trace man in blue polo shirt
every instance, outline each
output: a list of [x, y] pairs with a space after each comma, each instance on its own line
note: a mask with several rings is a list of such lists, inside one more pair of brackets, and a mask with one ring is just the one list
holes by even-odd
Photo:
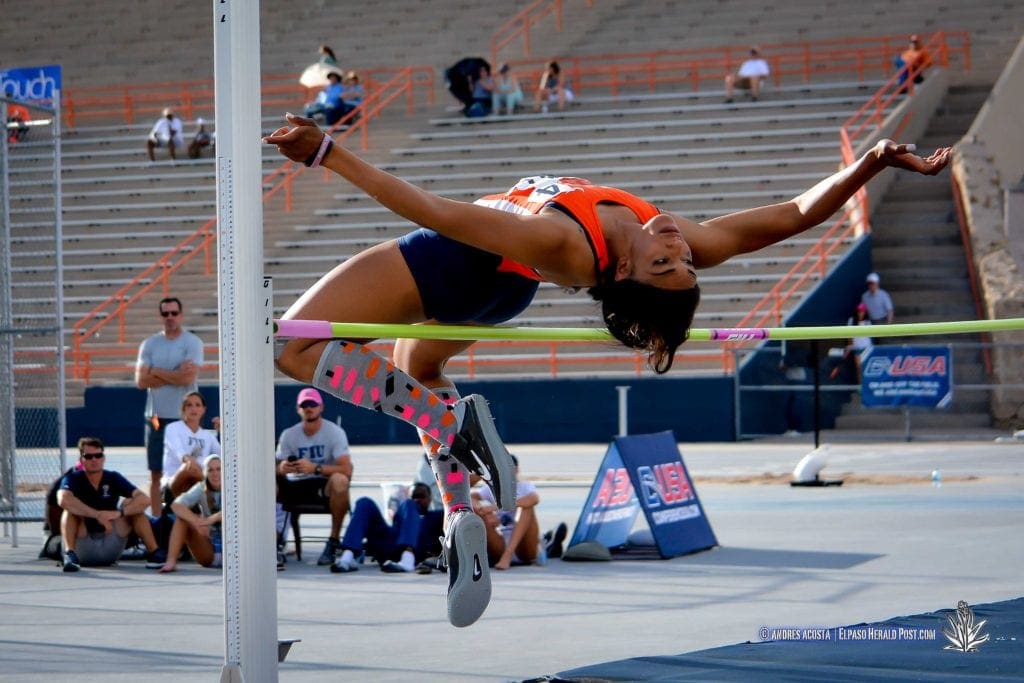
[[63, 510], [61, 527], [64, 552], [63, 572], [78, 572], [81, 566], [108, 566], [114, 564], [120, 557], [130, 532], [135, 531], [148, 550], [147, 568], [161, 567], [166, 559], [164, 551], [158, 548], [148, 517], [143, 513], [151, 500], [120, 473], [104, 469], [105, 454], [102, 441], [95, 437], [82, 437], [78, 443], [81, 467], [66, 474], [62, 480], [57, 495], [58, 503]]

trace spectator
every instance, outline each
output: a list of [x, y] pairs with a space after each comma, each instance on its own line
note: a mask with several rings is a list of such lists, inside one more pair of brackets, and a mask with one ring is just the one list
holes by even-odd
[[443, 512], [431, 509], [431, 488], [423, 483], [417, 483], [410, 487], [409, 498], [400, 503], [395, 513], [392, 524], [388, 524], [375, 501], [367, 497], [360, 498], [356, 504], [341, 544], [342, 553], [331, 567], [332, 573], [346, 573], [358, 570], [358, 557], [364, 554], [371, 556], [380, 564], [382, 572], [399, 573], [412, 572], [418, 562], [439, 549], [437, 539], [443, 532]]
[[513, 115], [516, 109], [521, 103], [523, 99], [523, 93], [517, 77], [511, 70], [510, 64], [504, 63], [499, 70], [499, 74], [494, 84], [492, 108], [495, 114], [500, 114], [503, 107], [505, 108], [507, 115]]
[[306, 106], [305, 113], [307, 117], [312, 118], [322, 117], [326, 125], [331, 126], [339, 120], [344, 114], [343, 86], [341, 73], [331, 70], [327, 75], [328, 83], [318, 94], [316, 100]]
[[[850, 339], [844, 350], [843, 358], [845, 362], [853, 361], [857, 383], [860, 383], [862, 361], [873, 347], [872, 338], [857, 336]], [[868, 316], [867, 306], [863, 303], [859, 303], [856, 308], [854, 316], [848, 319], [847, 325], [868, 326], [872, 324]], [[835, 379], [839, 374], [841, 366], [837, 366], [830, 372], [830, 378]]]
[[567, 102], [572, 101], [573, 97], [571, 91], [563, 80], [559, 64], [555, 61], [551, 61], [546, 64], [539, 81], [538, 87], [535, 93], [534, 111], [542, 111], [547, 114], [549, 102], [557, 102], [559, 112], [563, 111]]
[[222, 463], [219, 455], [211, 455], [205, 462], [203, 479], [175, 498], [171, 505], [175, 520], [171, 533], [166, 562], [159, 571], [163, 573], [174, 572], [183, 549], [187, 545], [190, 554], [203, 567], [221, 567], [222, 529]]
[[[203, 479], [203, 470], [206, 459], [212, 455], [219, 455], [221, 450], [216, 432], [203, 429], [201, 423], [207, 407], [205, 399], [200, 392], [195, 391], [187, 393], [181, 404], [181, 419], [168, 425], [164, 435], [164, 444], [162, 490], [162, 500], [169, 505], [176, 497]], [[214, 430], [219, 431], [219, 418], [213, 418]]]
[[58, 502], [58, 494], [64, 477], [74, 471], [83, 469], [80, 460], [75, 465], [67, 469], [52, 482], [48, 490], [46, 498], [43, 531], [46, 536], [43, 546], [37, 559], [51, 559], [57, 561], [63, 561], [63, 556], [61, 550], [61, 520], [63, 511]]
[[[479, 483], [474, 502], [474, 511], [483, 518], [487, 532], [487, 548], [489, 563], [496, 569], [502, 570], [510, 568], [514, 564], [544, 563], [548, 556], [548, 548], [542, 543], [535, 508], [540, 501], [535, 484], [519, 478], [518, 458], [512, 455], [517, 477], [516, 500], [516, 510], [512, 512], [499, 510], [492, 489], [485, 483]], [[545, 539], [556, 557], [561, 555], [561, 545], [567, 532], [564, 522], [555, 530], [545, 534]], [[476, 484], [479, 478], [474, 475], [473, 479]]]
[[138, 388], [147, 390], [145, 413], [145, 442], [150, 479], [149, 495], [155, 517], [160, 515], [161, 501], [160, 492], [163, 469], [165, 428], [180, 418], [182, 404], [186, 395], [197, 390], [196, 379], [204, 358], [202, 342], [197, 336], [183, 329], [183, 306], [177, 297], [168, 297], [161, 300], [158, 306], [164, 330], [144, 340], [140, 346], [134, 379]]
[[213, 136], [206, 130], [204, 118], [199, 117], [196, 121], [198, 129], [188, 147], [188, 156], [192, 159], [196, 159], [200, 157], [203, 149], [209, 146], [213, 143]]
[[304, 388], [298, 394], [297, 411], [302, 421], [286, 429], [281, 433], [276, 456], [278, 461], [277, 470], [278, 500], [283, 503], [311, 503], [328, 499], [331, 516], [330, 534], [317, 564], [321, 566], [334, 564], [340, 543], [339, 538], [344, 519], [349, 509], [349, 490], [353, 469], [347, 436], [341, 427], [323, 419], [323, 400], [320, 392], [313, 388]]
[[[149, 551], [146, 567], [155, 568], [162, 566], [166, 558], [164, 551], [158, 548], [148, 517], [143, 513], [150, 502], [147, 496], [119, 473], [104, 469], [104, 447], [100, 438], [84, 437], [78, 441], [81, 469], [65, 474], [58, 492], [58, 503], [64, 511], [61, 522], [62, 543], [64, 550], [63, 572], [76, 572], [83, 566], [110, 566], [120, 558], [130, 532], [134, 530]], [[119, 505], [120, 498], [126, 499]]]
[[361, 84], [359, 74], [354, 71], [349, 71], [342, 80], [343, 88], [342, 92], [343, 108], [343, 112], [342, 117], [355, 109], [361, 105], [365, 97], [365, 87]]
[[155, 161], [155, 148], [167, 146], [171, 158], [176, 160], [176, 149], [185, 147], [183, 135], [183, 126], [181, 120], [175, 116], [171, 108], [165, 108], [161, 116], [155, 123], [147, 139], [147, 151], [150, 161]]
[[760, 55], [757, 47], [751, 47], [749, 58], [743, 62], [735, 74], [729, 74], [725, 76], [726, 103], [731, 103], [733, 99], [734, 88], [738, 87], [750, 91], [752, 101], [757, 101], [760, 93], [761, 82], [769, 76], [770, 72], [768, 63]]
[[[13, 144], [24, 140], [27, 136], [29, 128], [28, 124], [31, 120], [31, 115], [27, 107], [12, 101], [7, 101], [7, 107], [6, 130], [8, 142]], [[9, 100], [13, 100], [14, 94], [13, 90], [8, 90], [5, 96]]]
[[880, 276], [873, 272], [867, 276], [866, 281], [867, 290], [862, 294], [861, 301], [866, 307], [869, 320], [873, 325], [890, 324], [894, 321], [894, 309], [892, 300], [888, 292], [880, 287]]
[[478, 72], [472, 80], [472, 102], [466, 114], [469, 117], [478, 117], [490, 115], [493, 101], [494, 83], [489, 64], [484, 63], [479, 66]]
[[[698, 222], [660, 208], [618, 188], [598, 186], [580, 178], [537, 176], [520, 179], [510, 190], [469, 203], [440, 197], [373, 166], [335, 142], [311, 120], [288, 114], [284, 125], [262, 139], [290, 160], [324, 166], [408, 222], [430, 226], [356, 254], [318, 280], [282, 315], [282, 334], [298, 320], [338, 320], [381, 323], [422, 322], [496, 324], [513, 319], [532, 301], [541, 280], [568, 287], [584, 287], [602, 306], [602, 317], [610, 333], [626, 346], [645, 352], [649, 366], [660, 375], [670, 371], [677, 348], [685, 342], [700, 299], [697, 272], [809, 230], [833, 214], [861, 187], [885, 168], [895, 167], [933, 176], [949, 165], [951, 148], [941, 148], [922, 159], [911, 146], [883, 139], [853, 163], [790, 200]], [[445, 546], [459, 559], [449, 570], [448, 615], [453, 626], [468, 626], [482, 615], [491, 597], [484, 524], [471, 508], [468, 473], [486, 474], [502, 508], [515, 507], [515, 472], [483, 397], [473, 394], [447, 406], [438, 393], [454, 385], [445, 373], [448, 360], [472, 347], [473, 341], [399, 339], [389, 360], [371, 350], [364, 340], [330, 339], [318, 332], [313, 338], [292, 338], [277, 352], [276, 367], [289, 376], [327, 391], [347, 402], [421, 429], [431, 444], [431, 467], [442, 486], [448, 518]], [[480, 565], [485, 566], [482, 575], [456, 570]]]
[[318, 63], [322, 64], [329, 67], [338, 67], [339, 64], [333, 49], [326, 45], [324, 44], [319, 46], [318, 51], [319, 56]]
[[[910, 37], [909, 46], [895, 60], [896, 71], [902, 71], [899, 79], [900, 85], [904, 84], [911, 73], [913, 73], [913, 83], [918, 84], [924, 81], [923, 72], [932, 65], [932, 59], [928, 51], [923, 48], [919, 36], [915, 34]], [[901, 70], [906, 66], [906, 71]]]

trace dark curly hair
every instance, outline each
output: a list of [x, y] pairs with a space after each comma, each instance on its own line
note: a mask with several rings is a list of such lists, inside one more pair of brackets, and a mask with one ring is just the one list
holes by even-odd
[[646, 351], [648, 365], [659, 375], [671, 370], [677, 348], [687, 339], [700, 298], [700, 287], [695, 284], [693, 288], [682, 290], [666, 290], [630, 279], [614, 280], [614, 267], [604, 273], [599, 284], [588, 289], [588, 293], [602, 305], [603, 319], [610, 333], [627, 347]]

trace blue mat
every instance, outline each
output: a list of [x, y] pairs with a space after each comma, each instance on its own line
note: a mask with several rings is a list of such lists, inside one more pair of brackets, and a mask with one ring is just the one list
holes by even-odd
[[537, 680], [597, 683], [605, 681], [752, 681], [776, 680], [795, 681], [1024, 681], [1024, 597], [1003, 602], [971, 606], [975, 625], [985, 622], [975, 636], [978, 640], [987, 634], [988, 639], [977, 644], [974, 652], [944, 648], [953, 644], [942, 632], [954, 632], [949, 620], [959, 617], [956, 607], [931, 613], [896, 618], [876, 624], [863, 624], [827, 629], [828, 634], [817, 632], [782, 632], [766, 635], [780, 639], [754, 643], [750, 642], [674, 656], [641, 657], [578, 668]]

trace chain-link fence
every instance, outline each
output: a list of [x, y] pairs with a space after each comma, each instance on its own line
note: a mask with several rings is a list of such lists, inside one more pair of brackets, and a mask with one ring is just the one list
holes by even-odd
[[[46, 489], [61, 471], [65, 461], [65, 400], [63, 322], [63, 298], [59, 111], [0, 97], [0, 121], [5, 122], [5, 134], [0, 137], [0, 522], [37, 520], [44, 516]], [[15, 524], [13, 542], [17, 542], [17, 528]]]

